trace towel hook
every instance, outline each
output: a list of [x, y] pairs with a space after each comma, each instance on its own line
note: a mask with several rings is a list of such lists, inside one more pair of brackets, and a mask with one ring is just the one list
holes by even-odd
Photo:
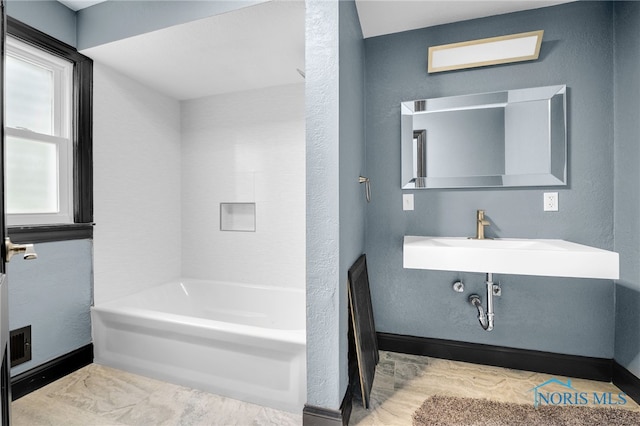
[[369, 178], [361, 176], [359, 176], [359, 182], [360, 184], [365, 183], [365, 189], [366, 199], [369, 204], [371, 197], [370, 182]]

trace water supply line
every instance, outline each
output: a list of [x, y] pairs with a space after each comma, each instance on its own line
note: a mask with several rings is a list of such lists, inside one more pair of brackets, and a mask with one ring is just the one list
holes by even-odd
[[468, 301], [478, 310], [478, 319], [482, 328], [487, 331], [493, 330], [494, 324], [493, 294], [500, 295], [500, 287], [493, 283], [493, 273], [487, 273], [486, 276], [487, 302], [487, 310], [485, 312], [479, 295], [475, 294], [470, 295]]

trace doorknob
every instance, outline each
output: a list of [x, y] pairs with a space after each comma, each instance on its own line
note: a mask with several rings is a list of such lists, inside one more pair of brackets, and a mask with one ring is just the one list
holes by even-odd
[[9, 262], [14, 255], [19, 253], [23, 253], [23, 258], [26, 260], [32, 260], [37, 259], [37, 253], [35, 252], [33, 244], [13, 244], [8, 236], [5, 240], [5, 247], [6, 257], [5, 261]]

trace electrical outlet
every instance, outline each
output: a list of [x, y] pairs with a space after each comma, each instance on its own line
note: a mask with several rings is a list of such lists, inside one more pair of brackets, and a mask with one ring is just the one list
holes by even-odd
[[544, 198], [544, 205], [543, 210], [546, 211], [559, 211], [558, 202], [558, 192], [551, 192], [547, 193], [544, 193], [543, 200]]
[[414, 210], [414, 195], [412, 194], [403, 194], [403, 210], [407, 211], [412, 210]]

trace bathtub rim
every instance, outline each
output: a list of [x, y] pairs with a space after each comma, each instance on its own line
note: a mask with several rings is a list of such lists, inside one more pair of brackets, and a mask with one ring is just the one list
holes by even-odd
[[139, 325], [143, 323], [149, 328], [156, 328], [147, 325], [151, 323], [163, 324], [166, 329], [173, 329], [178, 326], [188, 334], [192, 330], [194, 335], [200, 335], [197, 331], [206, 330], [223, 334], [242, 336], [257, 339], [273, 341], [279, 343], [306, 346], [306, 330], [302, 329], [281, 330], [245, 325], [168, 313], [153, 310], [127, 307], [112, 307], [106, 308], [98, 306], [92, 306], [90, 311], [112, 323], [124, 323], [128, 324], [133, 321]]
[[218, 279], [208, 279], [188, 277], [179, 277], [163, 281], [157, 284], [141, 289], [129, 294], [121, 296], [117, 298], [100, 303], [103, 304], [107, 304], [119, 299], [138, 294], [154, 288], [175, 283], [187, 282], [204, 283], [217, 283], [234, 286], [239, 286], [248, 288], [252, 288], [264, 290], [274, 290], [306, 294], [306, 288], [301, 288], [250, 283]]
[[[98, 315], [106, 314], [111, 322], [123, 322], [118, 318], [139, 319], [147, 322], [154, 321], [166, 324], [177, 324], [187, 327], [192, 327], [197, 330], [206, 329], [221, 333], [232, 334], [261, 339], [306, 346], [306, 318], [304, 318], [304, 328], [283, 329], [241, 324], [193, 316], [164, 312], [160, 310], [132, 306], [126, 303], [127, 299], [136, 297], [159, 288], [191, 282], [200, 283], [217, 283], [230, 286], [238, 286], [250, 289], [285, 291], [305, 295], [306, 290], [302, 289], [227, 281], [199, 279], [186, 277], [180, 277], [143, 289], [122, 297], [98, 304], [92, 303], [90, 309]], [[124, 300], [126, 305], [121, 305]]]

